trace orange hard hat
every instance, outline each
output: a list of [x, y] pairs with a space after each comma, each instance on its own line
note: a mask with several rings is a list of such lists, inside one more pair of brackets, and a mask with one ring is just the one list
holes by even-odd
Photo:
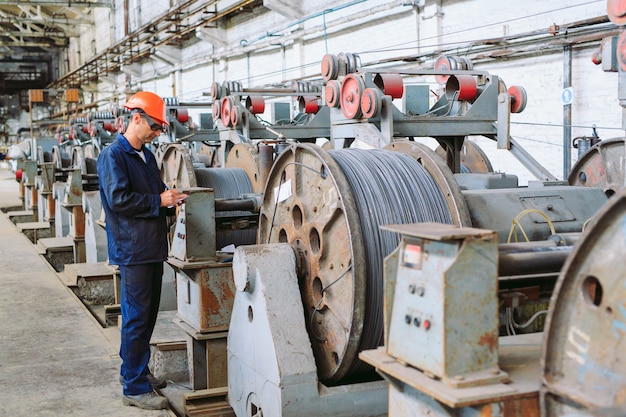
[[163, 99], [157, 94], [150, 92], [138, 92], [129, 98], [124, 107], [130, 110], [137, 109], [141, 109], [152, 119], [164, 125], [169, 126], [166, 115], [166, 107]]

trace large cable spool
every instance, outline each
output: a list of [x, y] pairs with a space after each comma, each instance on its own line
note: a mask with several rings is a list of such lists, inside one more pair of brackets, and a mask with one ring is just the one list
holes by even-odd
[[563, 267], [552, 296], [545, 328], [542, 363], [543, 376], [540, 397], [543, 416], [612, 416], [623, 415], [626, 408], [626, 363], [623, 359], [626, 342], [626, 286], [624, 282], [625, 271], [623, 259], [626, 252], [626, 192], [621, 190], [596, 214], [595, 219], [576, 246]]
[[[214, 189], [215, 199], [236, 199], [245, 194], [249, 194], [253, 193], [252, 185], [245, 170], [238, 168], [202, 168], [194, 170], [197, 186]], [[256, 241], [256, 228], [249, 227], [244, 229], [239, 229], [232, 226], [230, 229], [218, 228], [216, 236], [216, 247], [218, 250], [228, 245], [233, 244], [236, 246], [254, 244]], [[234, 220], [238, 218], [250, 216], [250, 212], [236, 211], [223, 211], [215, 213], [215, 220], [218, 225], [226, 221], [234, 226]]]
[[56, 169], [60, 170], [64, 168], [69, 168], [71, 164], [71, 157], [64, 149], [62, 150], [58, 145], [54, 145], [51, 151], [52, 161]]
[[582, 186], [602, 188], [607, 196], [611, 196], [623, 187], [623, 183], [625, 176], [625, 169], [623, 165], [624, 151], [624, 138], [614, 138], [601, 141], [587, 150], [578, 160], [572, 168], [568, 178], [569, 184], [575, 186]]
[[399, 236], [379, 229], [382, 224], [427, 222], [454, 223], [450, 207], [444, 194], [425, 167], [410, 155], [395, 151], [350, 149], [327, 151], [313, 144], [297, 143], [277, 157], [269, 175], [259, 221], [259, 244], [285, 242], [291, 244], [300, 256], [300, 288], [306, 315], [305, 320], [316, 360], [320, 381], [330, 385], [357, 378], [368, 369], [358, 359], [358, 353], [363, 350], [375, 348], [381, 344], [383, 332], [382, 262], [384, 257], [397, 247]]
[[260, 193], [264, 191], [266, 179], [273, 162], [273, 147], [269, 145], [259, 144], [258, 147], [250, 143], [240, 143], [234, 145], [228, 154], [225, 165], [226, 168], [240, 168], [245, 170], [252, 185], [253, 192]]
[[175, 188], [182, 189], [187, 189], [197, 187], [197, 183], [193, 165], [189, 151], [183, 144], [168, 144], [160, 160], [161, 177], [162, 181], [171, 189]]

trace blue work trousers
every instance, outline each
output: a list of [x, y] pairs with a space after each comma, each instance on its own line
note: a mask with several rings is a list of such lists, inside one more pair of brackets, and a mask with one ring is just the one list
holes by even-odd
[[120, 266], [121, 282], [121, 308], [122, 318], [120, 356], [122, 358], [121, 375], [124, 382], [123, 391], [125, 395], [136, 395], [151, 392], [152, 388], [147, 376], [150, 372], [148, 366], [150, 355], [150, 349], [149, 344], [157, 317], [160, 300], [163, 269], [163, 262], [135, 265]]

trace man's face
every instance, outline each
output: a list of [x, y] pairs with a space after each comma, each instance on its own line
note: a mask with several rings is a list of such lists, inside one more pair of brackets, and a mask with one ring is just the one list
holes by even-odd
[[151, 142], [162, 133], [164, 127], [159, 123], [151, 119], [147, 114], [143, 113], [136, 113], [140, 119], [138, 136], [142, 139], [143, 143], [147, 144]]

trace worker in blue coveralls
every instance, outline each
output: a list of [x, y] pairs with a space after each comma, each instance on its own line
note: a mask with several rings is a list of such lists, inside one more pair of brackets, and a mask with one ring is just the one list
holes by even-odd
[[168, 400], [152, 391], [154, 387], [164, 388], [165, 382], [153, 377], [148, 368], [150, 354], [149, 343], [156, 322], [160, 300], [163, 268], [168, 252], [167, 232], [167, 215], [174, 215], [175, 207], [187, 196], [174, 189], [168, 189], [162, 181], [154, 154], [144, 146], [160, 135], [167, 124], [165, 103], [160, 96], [150, 92], [139, 92], [132, 96], [124, 106], [131, 111], [126, 131], [117, 135], [116, 141], [102, 150], [97, 161], [97, 167], [102, 205], [105, 211], [109, 262], [119, 266], [121, 277], [120, 303], [122, 318], [120, 355], [122, 360], [119, 380], [123, 385], [123, 404], [148, 409], [163, 409], [168, 407]]

